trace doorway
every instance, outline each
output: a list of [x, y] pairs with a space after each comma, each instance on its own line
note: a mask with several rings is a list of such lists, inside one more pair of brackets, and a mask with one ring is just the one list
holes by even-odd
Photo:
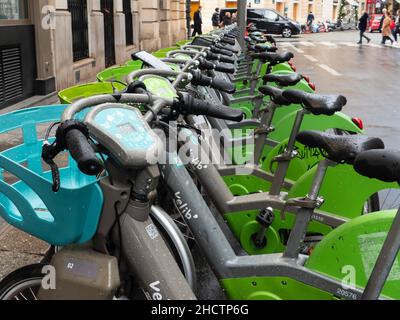
[[297, 21], [298, 13], [298, 8], [299, 4], [297, 3], [293, 3], [293, 12], [292, 16], [293, 20]]
[[284, 12], [284, 3], [282, 2], [277, 2], [276, 5], [276, 11], [278, 11], [278, 12], [283, 14]]
[[104, 17], [104, 36], [105, 44], [105, 64], [106, 68], [107, 68], [116, 64], [115, 51], [115, 45], [114, 22], [114, 9], [113, 0], [101, 0], [101, 7]]

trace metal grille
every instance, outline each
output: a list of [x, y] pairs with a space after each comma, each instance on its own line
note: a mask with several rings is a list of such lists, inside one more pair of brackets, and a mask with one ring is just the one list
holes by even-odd
[[133, 18], [131, 4], [131, 0], [124, 0], [123, 3], [123, 11], [125, 15], [126, 42], [126, 46], [133, 45], [134, 41], [133, 40]]
[[71, 14], [72, 26], [73, 53], [73, 60], [78, 61], [89, 57], [88, 32], [88, 27], [87, 4], [87, 0], [68, 0], [68, 8]]
[[0, 48], [0, 104], [7, 102], [23, 95], [23, 77], [22, 70], [21, 51], [20, 47], [9, 47], [7, 48]]

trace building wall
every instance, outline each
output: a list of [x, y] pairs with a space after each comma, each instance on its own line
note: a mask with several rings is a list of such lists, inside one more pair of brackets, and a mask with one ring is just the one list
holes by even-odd
[[[34, 9], [34, 21], [36, 32], [38, 74], [39, 77], [55, 77], [56, 90], [60, 90], [78, 84], [96, 80], [96, 74], [105, 69], [105, 61], [104, 20], [100, 0], [88, 0], [88, 23], [89, 45], [89, 58], [73, 62], [71, 15], [68, 9], [68, 0], [30, 0], [30, 4]], [[123, 12], [123, 0], [114, 0], [114, 31], [116, 64], [123, 64], [130, 59], [131, 54], [138, 50], [155, 51], [162, 47], [170, 46], [176, 42], [186, 37], [185, 6], [185, 0], [131, 0], [133, 20], [134, 45], [126, 46], [125, 25], [125, 16]], [[44, 16], [41, 10], [46, 5], [55, 6], [55, 29], [43, 33], [41, 23]]]

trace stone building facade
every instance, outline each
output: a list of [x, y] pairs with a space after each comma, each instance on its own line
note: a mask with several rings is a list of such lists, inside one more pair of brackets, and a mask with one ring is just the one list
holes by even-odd
[[[74, 85], [94, 80], [97, 73], [112, 65], [124, 64], [134, 51], [141, 50], [154, 51], [160, 48], [169, 46], [186, 37], [186, 0], [181, 0], [0, 0], [0, 109], [32, 95], [42, 95]], [[7, 61], [16, 61], [11, 67], [6, 66]]]

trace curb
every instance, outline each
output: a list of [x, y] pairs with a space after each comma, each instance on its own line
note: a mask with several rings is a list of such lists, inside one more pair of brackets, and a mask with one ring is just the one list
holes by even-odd
[[0, 115], [3, 114], [18, 110], [32, 107], [37, 106], [43, 104], [52, 104], [57, 103], [58, 99], [58, 97], [57, 92], [54, 92], [44, 96], [33, 96], [20, 102], [2, 109], [0, 111]]

